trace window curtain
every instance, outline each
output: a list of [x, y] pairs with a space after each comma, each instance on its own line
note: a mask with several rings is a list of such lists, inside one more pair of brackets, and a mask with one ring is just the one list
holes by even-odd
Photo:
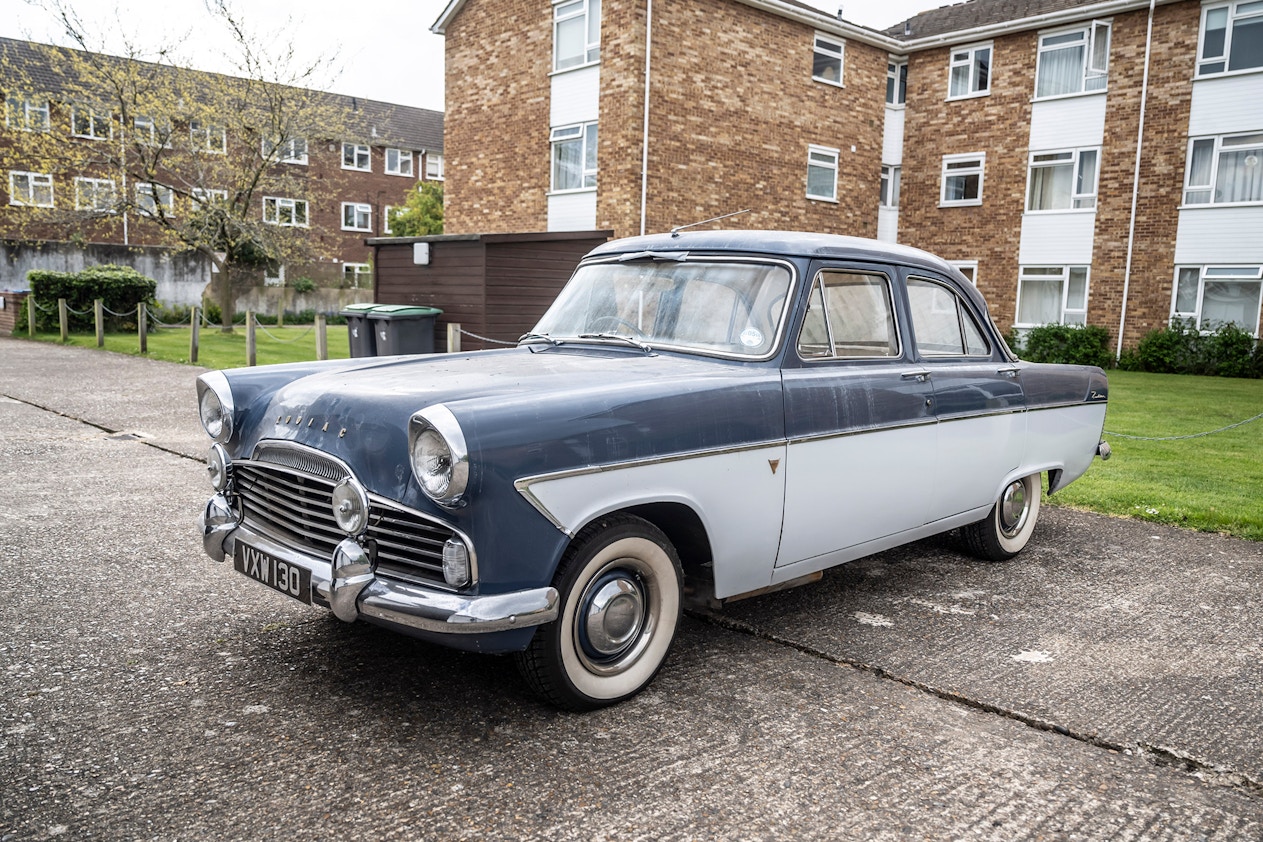
[[[1263, 201], [1263, 142], [1251, 148], [1232, 148], [1221, 151], [1216, 183], [1216, 202], [1238, 202]], [[1261, 142], [1263, 136], [1259, 136]]]
[[1037, 280], [1023, 279], [1021, 283], [1021, 302], [1017, 322], [1021, 324], [1039, 325], [1061, 323], [1062, 282], [1058, 280]]
[[1204, 287], [1200, 328], [1206, 330], [1213, 330], [1230, 321], [1248, 332], [1253, 333], [1258, 325], [1260, 308], [1260, 290], [1262, 285], [1258, 282], [1244, 282], [1214, 281], [1206, 280]]
[[1082, 88], [1084, 61], [1084, 45], [1078, 45], [1047, 51], [1041, 54], [1037, 84], [1037, 97], [1053, 96], [1080, 92]]
[[1064, 164], [1056, 166], [1044, 166], [1033, 168], [1031, 175], [1029, 210], [1046, 210], [1069, 209], [1071, 205], [1071, 195], [1073, 180], [1073, 166], [1069, 161]]
[[555, 143], [554, 150], [553, 189], [558, 190], [577, 189], [583, 187], [583, 144], [582, 137], [578, 139]]

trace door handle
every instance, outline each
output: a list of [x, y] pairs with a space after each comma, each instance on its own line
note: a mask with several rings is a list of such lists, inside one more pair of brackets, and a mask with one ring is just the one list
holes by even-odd
[[930, 378], [931, 373], [927, 371], [921, 372], [908, 372], [901, 375], [902, 379], [907, 380], [915, 380], [922, 383], [927, 382]]
[[1015, 366], [1013, 367], [1002, 368], [997, 371], [998, 374], [1011, 378], [1016, 378], [1020, 373], [1020, 368]]

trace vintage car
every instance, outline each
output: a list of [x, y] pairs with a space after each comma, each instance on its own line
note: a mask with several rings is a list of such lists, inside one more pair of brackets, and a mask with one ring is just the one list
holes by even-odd
[[955, 528], [969, 551], [985, 559], [1003, 560], [1024, 549], [1037, 522], [1044, 473], [1050, 493], [1078, 478], [1109, 447], [1101, 442], [1107, 397], [1107, 378], [1098, 368], [1025, 363], [1014, 356], [992, 324], [981, 295], [955, 268], [923, 251], [849, 237], [764, 231], [679, 232], [614, 241], [592, 250], [535, 329], [512, 349], [330, 361], [208, 372], [197, 380], [201, 421], [210, 437], [209, 472], [215, 492], [200, 518], [206, 553], [291, 598], [444, 645], [486, 653], [514, 653], [527, 684], [553, 704], [586, 710], [624, 700], [646, 687], [665, 661], [685, 602], [708, 605], [813, 581], [828, 567]]

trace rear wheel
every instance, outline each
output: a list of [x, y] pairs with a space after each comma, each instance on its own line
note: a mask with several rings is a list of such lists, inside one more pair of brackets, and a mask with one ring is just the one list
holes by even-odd
[[553, 583], [560, 595], [559, 618], [539, 628], [527, 649], [516, 657], [522, 675], [535, 692], [558, 706], [574, 710], [590, 710], [623, 701], [646, 687], [664, 662], [679, 622], [681, 602], [681, 566], [675, 550], [664, 534], [647, 520], [631, 515], [614, 515], [601, 519], [580, 532], [560, 563]]
[[1041, 497], [1040, 474], [1036, 473], [1010, 482], [1005, 488], [986, 518], [962, 528], [962, 534], [969, 551], [974, 555], [985, 560], [1000, 561], [1013, 557], [1026, 546], [1035, 527], [1040, 507]]

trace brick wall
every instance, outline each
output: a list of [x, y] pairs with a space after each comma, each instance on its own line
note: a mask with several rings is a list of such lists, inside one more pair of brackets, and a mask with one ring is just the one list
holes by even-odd
[[469, 0], [452, 22], [446, 32], [445, 198], [445, 232], [450, 234], [543, 231], [547, 228], [546, 193], [550, 182], [549, 108], [552, 37], [552, 8], [548, 0]]

